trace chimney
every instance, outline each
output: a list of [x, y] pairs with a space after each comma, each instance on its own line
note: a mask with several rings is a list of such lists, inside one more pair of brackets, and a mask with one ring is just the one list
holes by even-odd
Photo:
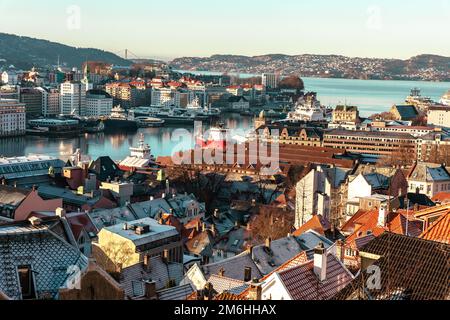
[[156, 282], [154, 281], [145, 281], [144, 285], [145, 287], [145, 295], [146, 299], [151, 300], [156, 299]]
[[256, 279], [254, 279], [249, 288], [248, 297], [249, 300], [257, 301], [261, 301], [262, 299], [262, 284]]
[[150, 271], [151, 269], [150, 256], [148, 255], [144, 255], [143, 264], [143, 266], [146, 271]]
[[344, 244], [342, 240], [338, 240], [336, 243], [336, 249], [337, 259], [342, 262], [344, 262], [345, 256], [345, 248]]
[[250, 267], [245, 267], [244, 272], [244, 282], [248, 282], [252, 280], [252, 268]]
[[225, 275], [225, 271], [222, 267], [219, 271], [219, 276], [224, 277]]
[[4, 178], [2, 178], [1, 183], [2, 185], [6, 185], [6, 179]]
[[35, 217], [31, 217], [30, 219], [29, 217], [29, 222], [30, 222], [32, 226], [40, 226], [42, 221], [40, 218]]
[[128, 230], [128, 225], [129, 224], [125, 223], [123, 225], [123, 230], [126, 230], [124, 231]]
[[56, 216], [57, 216], [61, 218], [65, 217], [66, 215], [66, 210], [62, 208], [58, 208], [55, 210]]
[[162, 255], [163, 261], [164, 263], [168, 264], [170, 261], [170, 254], [169, 250], [165, 249], [163, 252], [163, 257]]
[[215, 209], [214, 212], [214, 216], [216, 219], [220, 219], [220, 214], [219, 209]]
[[266, 239], [265, 243], [265, 247], [268, 249], [272, 248], [271, 247], [272, 240], [270, 237]]
[[378, 226], [381, 227], [385, 227], [386, 225], [386, 215], [387, 215], [386, 211], [386, 207], [382, 206], [380, 206], [378, 216]]
[[314, 250], [314, 272], [321, 282], [325, 281], [326, 280], [327, 268], [327, 258], [326, 251], [324, 247], [324, 244], [321, 242]]
[[211, 230], [213, 237], [216, 237], [217, 235], [217, 230], [215, 224], [213, 224], [215, 223], [211, 224]]

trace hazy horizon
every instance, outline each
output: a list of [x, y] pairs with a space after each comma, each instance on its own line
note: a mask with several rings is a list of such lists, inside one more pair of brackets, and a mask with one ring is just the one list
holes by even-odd
[[[197, 0], [194, 4], [179, 0], [172, 0], [169, 5], [159, 1], [142, 1], [130, 0], [124, 5], [103, 1], [72, 0], [19, 2], [12, 0], [0, 0], [0, 11], [2, 15], [0, 22], [1, 32], [42, 39], [65, 44], [71, 46], [96, 48], [116, 53], [127, 48], [138, 57], [169, 60], [179, 57], [208, 57], [215, 54], [254, 56], [270, 54], [283, 54], [290, 55], [313, 54], [327, 55], [332, 54], [354, 57], [407, 59], [420, 54], [430, 54], [450, 56], [450, 47], [444, 33], [450, 28], [450, 0], [427, 1], [423, 0], [413, 0], [401, 3], [384, 0], [349, 0], [344, 3], [331, 0], [321, 0], [306, 3], [295, 0], [240, 1], [232, 0], [213, 4], [206, 0]], [[17, 18], [21, 16], [19, 24]]]

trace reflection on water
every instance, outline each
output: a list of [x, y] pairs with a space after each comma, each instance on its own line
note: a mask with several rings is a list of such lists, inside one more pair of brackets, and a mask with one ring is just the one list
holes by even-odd
[[[100, 156], [108, 155], [115, 160], [123, 160], [129, 153], [129, 147], [138, 145], [140, 133], [144, 133], [145, 141], [152, 147], [152, 153], [156, 156], [166, 156], [182, 149], [192, 148], [192, 141], [185, 142], [171, 141], [172, 134], [176, 128], [149, 128], [139, 130], [137, 134], [118, 133], [114, 134], [88, 134], [77, 138], [65, 139], [60, 139], [37, 137], [27, 137], [0, 139], [0, 156], [21, 156], [33, 153], [46, 154], [66, 159], [78, 148], [95, 159]], [[333, 106], [340, 103], [346, 103], [359, 106], [362, 116], [367, 116], [374, 113], [388, 111], [393, 104], [402, 104], [412, 88], [417, 87], [422, 89], [422, 95], [430, 97], [437, 101], [450, 87], [450, 83], [441, 83], [410, 81], [385, 81], [305, 78], [306, 90], [318, 92], [318, 96], [323, 104]], [[230, 116], [223, 120], [229, 129], [248, 129], [252, 124], [252, 119], [237, 115]]]
[[[129, 155], [129, 147], [138, 145], [141, 133], [144, 134], [145, 142], [151, 146], [152, 152], [155, 156], [166, 156], [171, 155], [175, 152], [192, 148], [195, 142], [191, 140], [172, 141], [172, 133], [179, 128], [173, 127], [167, 127], [165, 128], [149, 128], [141, 129], [136, 133], [115, 133], [86, 134], [76, 138], [54, 138], [27, 136], [23, 137], [0, 139], [0, 156], [24, 156], [32, 153], [37, 154], [44, 154], [57, 157], [66, 160], [78, 149], [87, 154], [93, 159], [97, 159], [98, 157], [108, 155], [114, 160], [122, 160]], [[252, 118], [233, 115], [223, 119], [227, 127], [248, 130], [253, 124]], [[189, 132], [193, 132], [193, 128], [186, 128]]]

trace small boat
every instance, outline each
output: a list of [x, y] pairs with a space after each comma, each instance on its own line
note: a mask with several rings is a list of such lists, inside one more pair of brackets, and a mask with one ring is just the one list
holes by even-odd
[[137, 123], [139, 128], [154, 128], [161, 127], [165, 124], [165, 120], [159, 119], [161, 118], [149, 117], [139, 117], [135, 118], [135, 120]]

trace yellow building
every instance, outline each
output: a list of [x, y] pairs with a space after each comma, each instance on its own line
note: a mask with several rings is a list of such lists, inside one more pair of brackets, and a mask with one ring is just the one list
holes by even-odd
[[170, 262], [177, 262], [182, 263], [183, 259], [183, 249], [180, 235], [175, 227], [160, 225], [155, 219], [148, 218], [116, 225], [104, 228], [98, 233], [98, 244], [95, 253], [95, 257], [99, 263], [109, 271], [113, 272], [134, 265], [143, 261], [145, 256], [150, 257], [162, 256]]

